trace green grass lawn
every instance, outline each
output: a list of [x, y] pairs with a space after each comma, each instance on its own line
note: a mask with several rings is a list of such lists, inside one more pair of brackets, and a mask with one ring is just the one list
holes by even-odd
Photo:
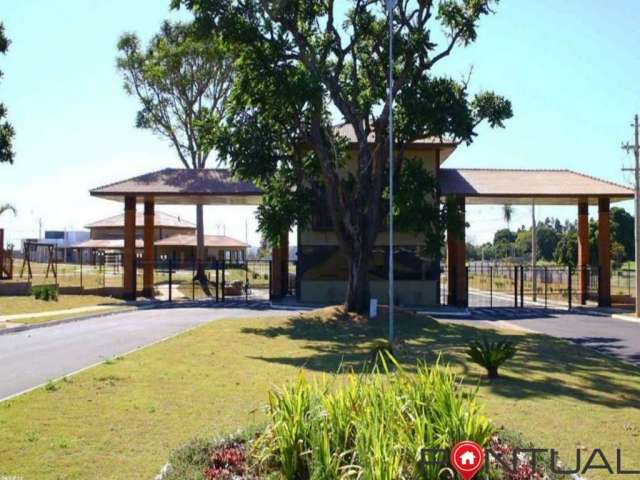
[[57, 301], [49, 301], [37, 300], [32, 296], [0, 296], [0, 315], [8, 315], [28, 313], [37, 313], [91, 306], [104, 305], [113, 305], [122, 304], [123, 300], [111, 297], [91, 295], [60, 295]]
[[[80, 373], [48, 389], [42, 388], [0, 404], [0, 475], [18, 475], [28, 478], [153, 478], [172, 451], [194, 436], [211, 436], [262, 423], [267, 389], [293, 379], [300, 370], [310, 375], [335, 372], [339, 367], [359, 369], [377, 340], [384, 337], [386, 321], [383, 317], [369, 325], [347, 322], [330, 309], [300, 315], [220, 321], [205, 325], [162, 343]], [[636, 368], [579, 346], [545, 336], [508, 332], [480, 331], [470, 327], [439, 324], [426, 317], [398, 315], [398, 331], [403, 341], [399, 348], [399, 360], [410, 368], [418, 358], [433, 361], [439, 351], [472, 384], [480, 383], [480, 395], [497, 427], [503, 425], [521, 432], [539, 446], [559, 448], [570, 461], [569, 452], [578, 447], [602, 448], [610, 459], [615, 459], [615, 447], [634, 455], [640, 433], [640, 377]], [[502, 370], [505, 378], [489, 384], [482, 379], [480, 368], [466, 361], [464, 346], [481, 334], [520, 341], [520, 354]], [[589, 478], [611, 478], [590, 473]], [[626, 468], [640, 468], [631, 462]]]

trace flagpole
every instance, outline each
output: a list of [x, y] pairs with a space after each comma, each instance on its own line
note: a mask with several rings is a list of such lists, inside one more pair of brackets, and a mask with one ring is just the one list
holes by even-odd
[[393, 213], [394, 171], [393, 160], [393, 145], [394, 141], [393, 128], [393, 10], [397, 0], [387, 0], [388, 27], [389, 41], [389, 77], [388, 81], [389, 85], [388, 95], [389, 109], [388, 113], [389, 133], [389, 219], [389, 276], [388, 280], [389, 298], [389, 341], [390, 345], [393, 343], [395, 335], [394, 314], [395, 298], [394, 291], [394, 273], [393, 232], [394, 234]]

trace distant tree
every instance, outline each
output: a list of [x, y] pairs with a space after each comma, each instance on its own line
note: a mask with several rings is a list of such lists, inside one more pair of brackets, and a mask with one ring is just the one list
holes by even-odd
[[529, 256], [531, 253], [531, 247], [532, 239], [531, 241], [532, 234], [530, 229], [526, 230], [520, 229], [517, 234], [514, 242], [515, 250], [517, 256], [522, 257]]
[[[221, 40], [213, 34], [203, 38], [194, 36], [192, 24], [164, 22], [159, 33], [152, 38], [147, 48], [143, 49], [137, 36], [131, 32], [121, 35], [117, 45], [120, 55], [117, 59], [117, 65], [124, 78], [124, 87], [127, 93], [136, 96], [143, 106], [137, 114], [136, 123], [137, 128], [148, 129], [161, 137], [168, 139], [173, 146], [183, 166], [188, 169], [204, 169], [216, 140], [215, 136], [224, 117], [224, 106], [232, 81], [232, 57]], [[197, 278], [203, 284], [207, 281], [204, 269], [205, 259], [203, 205], [197, 204]]]
[[557, 264], [575, 268], [577, 261], [577, 234], [571, 230], [562, 236], [559, 241], [554, 252], [554, 259]]
[[624, 246], [620, 243], [616, 241], [613, 241], [610, 246], [611, 254], [611, 259], [613, 268], [617, 270], [622, 266], [627, 257]]
[[625, 252], [623, 261], [629, 260], [633, 260], [635, 255], [634, 234], [634, 217], [625, 210], [618, 207], [612, 207], [610, 212], [612, 244], [614, 243], [618, 243], [623, 247]]
[[[13, 126], [6, 120], [7, 112], [6, 106], [0, 102], [0, 162], [4, 162], [13, 163], [14, 158], [13, 145], [13, 140], [15, 133]], [[6, 54], [10, 45], [10, 42], [5, 35], [3, 23], [0, 22], [0, 54]], [[4, 72], [0, 71], [0, 78], [2, 78]]]
[[[351, 2], [344, 15], [334, 0], [295, 0], [284, 2], [249, 0], [173, 0], [174, 7], [185, 5], [194, 13], [198, 22], [209, 31], [219, 32], [241, 52], [241, 62], [252, 62], [252, 75], [245, 77], [239, 93], [249, 98], [256, 92], [272, 91], [276, 96], [245, 111], [242, 128], [275, 127], [278, 140], [282, 104], [288, 105], [291, 97], [305, 99], [293, 120], [299, 120], [304, 143], [314, 155], [313, 161], [307, 161], [301, 156], [289, 155], [282, 165], [262, 165], [274, 169], [277, 182], [268, 185], [281, 193], [270, 193], [275, 211], [274, 219], [279, 223], [292, 204], [291, 179], [297, 171], [305, 177], [297, 186], [318, 182], [324, 195], [315, 201], [331, 218], [338, 245], [348, 264], [348, 273], [345, 306], [348, 311], [368, 312], [370, 295], [369, 270], [372, 252], [387, 213], [388, 169], [389, 113], [391, 106], [387, 97], [388, 43], [384, 0]], [[399, 2], [393, 14], [394, 75], [395, 159], [394, 168], [399, 184], [396, 191], [401, 192], [402, 173], [408, 163], [407, 146], [421, 138], [438, 137], [469, 143], [475, 139], [477, 126], [485, 120], [491, 127], [502, 127], [504, 120], [513, 116], [510, 102], [488, 90], [471, 95], [466, 80], [458, 81], [439, 73], [438, 66], [458, 47], [464, 47], [476, 41], [479, 20], [493, 12], [494, 0], [449, 0], [441, 2]], [[396, 203], [392, 214], [408, 220], [410, 229], [416, 228], [427, 238], [442, 225], [439, 213], [434, 214], [433, 208], [409, 211], [417, 205], [423, 206], [422, 198], [413, 198], [408, 204]], [[354, 130], [357, 147], [353, 169], [344, 169], [350, 153], [343, 137], [337, 136], [331, 124], [331, 111], [335, 112]], [[436, 200], [436, 184], [423, 168], [423, 173], [412, 185], [430, 185], [421, 195]], [[288, 70], [307, 82], [287, 82], [280, 88], [272, 89], [273, 77], [278, 78], [282, 70]], [[253, 163], [252, 158], [237, 156], [237, 163]], [[278, 121], [262, 123], [274, 113]], [[296, 159], [295, 166], [290, 176], [291, 159]], [[437, 247], [429, 252], [437, 254]]]
[[516, 234], [508, 229], [509, 228], [505, 228], [496, 231], [494, 235], [494, 244], [503, 243], [507, 243], [509, 244], [514, 242], [516, 238]]
[[536, 235], [537, 237], [538, 253], [540, 258], [551, 262], [553, 259], [555, 249], [560, 239], [560, 235], [551, 227], [551, 222], [547, 223], [545, 220], [545, 224], [539, 224]]

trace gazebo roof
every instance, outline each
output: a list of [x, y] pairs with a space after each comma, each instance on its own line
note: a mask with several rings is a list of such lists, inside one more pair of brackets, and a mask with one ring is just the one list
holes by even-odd
[[613, 202], [632, 199], [634, 195], [633, 190], [622, 185], [569, 170], [480, 169], [443, 169], [440, 176], [440, 191], [443, 196], [465, 196], [467, 204], [531, 204], [534, 200], [537, 205], [575, 205], [580, 198], [597, 205], [598, 198], [607, 197]]
[[[204, 243], [205, 247], [236, 248], [246, 248], [250, 246], [246, 243], [234, 238], [223, 235], [204, 235]], [[180, 234], [169, 236], [160, 240], [156, 240], [154, 244], [156, 246], [179, 247], [185, 246], [194, 247], [197, 245], [197, 240], [196, 235]]]
[[[175, 216], [162, 212], [156, 211], [154, 217], [154, 227], [168, 227], [192, 230], [196, 230], [196, 225], [180, 217]], [[124, 227], [124, 214], [120, 214], [90, 223], [84, 227], [88, 229], [105, 228]], [[141, 212], [136, 212], [136, 225], [141, 226], [144, 224], [144, 214]]]
[[221, 204], [254, 205], [259, 203], [261, 192], [253, 183], [234, 179], [227, 169], [207, 169], [197, 170], [168, 168], [93, 189], [89, 192], [93, 196], [118, 201], [122, 201], [125, 196], [136, 196], [139, 203], [143, 202], [145, 198], [153, 199], [156, 204]]

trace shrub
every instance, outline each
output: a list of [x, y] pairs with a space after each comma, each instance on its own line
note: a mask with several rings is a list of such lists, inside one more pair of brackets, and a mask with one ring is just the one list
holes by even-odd
[[270, 422], [264, 432], [253, 442], [250, 461], [259, 478], [264, 478], [276, 473], [285, 478], [294, 479], [321, 478], [325, 479], [354, 477], [366, 479], [394, 480], [400, 478], [439, 478], [442, 468], [424, 461], [427, 449], [449, 449], [461, 440], [471, 440], [486, 446], [490, 440], [493, 428], [476, 399], [476, 390], [462, 389], [460, 381], [447, 366], [419, 364], [415, 375], [406, 374], [389, 356], [388, 362], [394, 363], [395, 372], [390, 374], [385, 361], [370, 374], [350, 375], [343, 387], [337, 388], [325, 378], [311, 383], [301, 375], [293, 385], [270, 393], [268, 410]]
[[517, 351], [517, 347], [513, 342], [505, 341], [491, 341], [485, 338], [481, 342], [477, 341], [471, 342], [467, 353], [472, 361], [484, 367], [487, 372], [488, 378], [494, 379], [499, 377], [498, 370], [500, 366], [510, 359], [513, 358]]
[[40, 300], [47, 301], [51, 300], [58, 301], [59, 290], [57, 285], [40, 285], [38, 286], [32, 286], [31, 290], [33, 295], [36, 300]]

